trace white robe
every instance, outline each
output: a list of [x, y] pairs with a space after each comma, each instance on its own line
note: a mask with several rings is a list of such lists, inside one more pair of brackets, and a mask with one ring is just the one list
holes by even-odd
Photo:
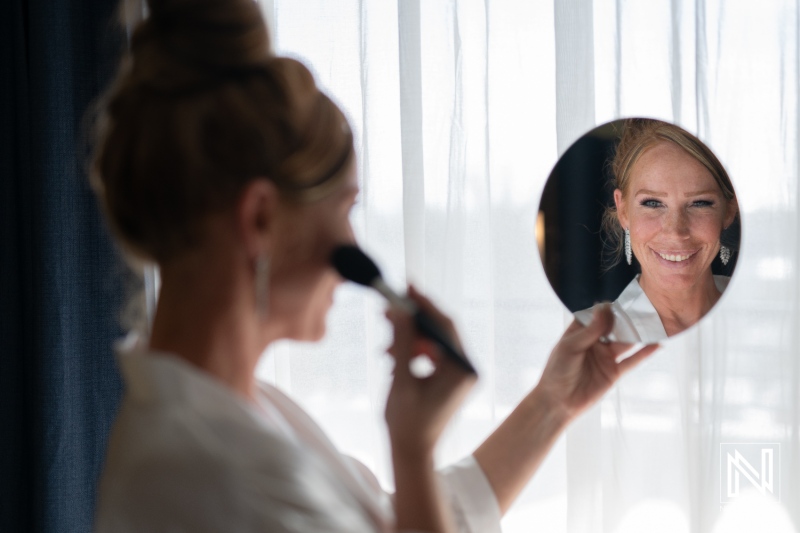
[[[638, 283], [639, 275], [637, 275], [610, 306], [615, 318], [614, 328], [609, 336], [609, 340], [615, 341], [648, 344], [656, 343], [668, 337], [656, 310]], [[575, 312], [576, 317], [583, 325], [588, 324], [591, 320], [594, 307]], [[722, 294], [731, 279], [725, 276], [717, 275], [713, 276], [716, 287]]]
[[[391, 497], [382, 490], [373, 475], [360, 463], [339, 453], [322, 431], [301, 408], [274, 387], [261, 384], [260, 408], [245, 401], [218, 381], [173, 355], [149, 352], [131, 338], [119, 350], [118, 358], [127, 390], [112, 431], [98, 494], [95, 529], [99, 533], [206, 533], [226, 531], [248, 533], [346, 532], [351, 533], [392, 531], [394, 519]], [[489, 483], [474, 458], [470, 457], [441, 472], [441, 479], [461, 532], [468, 533], [500, 532], [500, 510]]]

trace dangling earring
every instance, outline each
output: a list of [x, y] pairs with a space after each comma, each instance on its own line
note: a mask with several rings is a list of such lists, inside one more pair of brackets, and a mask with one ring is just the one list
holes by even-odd
[[624, 246], [626, 259], [628, 265], [632, 265], [632, 253], [630, 237], [630, 232], [628, 228], [624, 228]]
[[263, 319], [267, 318], [268, 311], [269, 289], [269, 259], [266, 253], [258, 256], [255, 263], [255, 292], [256, 310], [259, 316]]
[[730, 259], [731, 255], [731, 251], [727, 246], [721, 245], [720, 250], [720, 258], [723, 265], [727, 265]]

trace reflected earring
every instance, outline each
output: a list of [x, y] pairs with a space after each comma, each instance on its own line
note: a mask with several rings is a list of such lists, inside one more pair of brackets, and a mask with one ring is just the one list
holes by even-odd
[[630, 232], [628, 228], [624, 228], [624, 246], [626, 259], [628, 265], [632, 265], [632, 253], [630, 237]]
[[720, 258], [723, 265], [727, 265], [730, 259], [731, 255], [731, 251], [727, 246], [721, 245], [720, 250]]
[[268, 310], [269, 288], [269, 259], [267, 254], [262, 254], [256, 259], [255, 266], [255, 293], [256, 309], [259, 316], [263, 319], [267, 317]]

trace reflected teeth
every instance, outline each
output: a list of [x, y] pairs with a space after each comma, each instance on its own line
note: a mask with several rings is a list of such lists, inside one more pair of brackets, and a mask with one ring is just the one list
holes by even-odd
[[685, 260], [691, 257], [693, 254], [686, 255], [664, 254], [659, 253], [660, 257], [661, 257], [666, 260], [674, 262], [680, 262]]

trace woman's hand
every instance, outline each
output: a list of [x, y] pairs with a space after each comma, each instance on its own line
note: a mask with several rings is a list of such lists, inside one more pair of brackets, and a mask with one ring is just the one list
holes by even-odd
[[536, 471], [568, 423], [577, 415], [596, 401], [625, 373], [654, 351], [658, 345], [646, 346], [628, 358], [617, 363], [617, 357], [630, 349], [632, 345], [617, 343], [604, 343], [599, 340], [611, 331], [614, 317], [607, 306], [600, 306], [589, 325], [584, 327], [576, 321], [568, 328], [552, 352], [538, 384], [497, 429], [474, 453], [493, 489], [502, 514], [508, 509]]
[[618, 380], [620, 376], [631, 369], [658, 348], [658, 344], [645, 346], [620, 362], [616, 359], [632, 348], [632, 344], [620, 343], [606, 343], [599, 341], [612, 330], [614, 318], [608, 305], [601, 305], [595, 310], [592, 322], [587, 326], [583, 326], [576, 319], [569, 327], [551, 353], [539, 383], [536, 388], [540, 398], [552, 408], [559, 410], [570, 420], [594, 403]]
[[[388, 352], [395, 358], [394, 378], [388, 397], [385, 414], [389, 430], [395, 479], [395, 493], [396, 529], [441, 532], [453, 531], [453, 522], [438, 485], [434, 470], [433, 451], [446, 425], [476, 380], [475, 375], [468, 373], [440, 353], [435, 344], [417, 334], [412, 317], [405, 311], [393, 309], [386, 313], [394, 328], [394, 341]], [[453, 323], [429, 301], [411, 287], [408, 296], [441, 327], [443, 331], [449, 334], [454, 344], [460, 345]], [[411, 360], [423, 353], [430, 358], [436, 368], [428, 377], [414, 376], [409, 366]]]
[[[440, 353], [439, 347], [433, 342], [417, 334], [412, 317], [402, 310], [391, 309], [385, 313], [394, 326], [394, 341], [388, 352], [395, 358], [394, 380], [390, 390], [385, 413], [393, 448], [398, 453], [420, 456], [431, 453], [444, 428], [475, 382], [477, 377], [466, 372]], [[432, 302], [416, 291], [413, 286], [409, 288], [409, 296], [419, 308], [429, 315], [452, 340], [455, 345], [460, 348], [460, 342], [452, 321], [435, 307]], [[428, 356], [436, 367], [431, 375], [421, 378], [414, 375], [409, 366], [413, 359], [423, 354]]]

